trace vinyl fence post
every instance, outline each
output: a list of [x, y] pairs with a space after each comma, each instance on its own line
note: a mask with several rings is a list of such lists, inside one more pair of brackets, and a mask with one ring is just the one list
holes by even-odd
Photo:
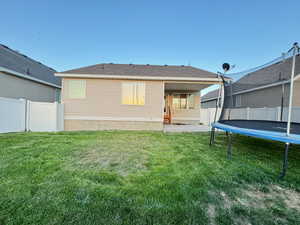
[[250, 107], [247, 107], [246, 110], [247, 116], [247, 120], [250, 120]]
[[31, 102], [30, 100], [26, 100], [26, 106], [25, 110], [26, 114], [25, 112], [26, 119], [25, 117], [26, 123], [25, 122], [26, 126], [24, 127], [26, 127], [25, 131], [28, 131], [26, 132], [30, 131], [30, 116]]
[[24, 106], [24, 116], [23, 114], [24, 118], [23, 116], [24, 120], [24, 130], [26, 133], [27, 129], [27, 100], [23, 98], [18, 99], [23, 102]]
[[55, 113], [54, 121], [55, 125], [55, 132], [59, 131], [58, 130], [58, 126], [59, 120], [58, 122], [59, 117], [58, 113], [59, 114], [58, 104], [57, 100], [55, 103], [54, 101]]
[[277, 121], [281, 121], [282, 115], [281, 116], [282, 112], [281, 107], [277, 107]]

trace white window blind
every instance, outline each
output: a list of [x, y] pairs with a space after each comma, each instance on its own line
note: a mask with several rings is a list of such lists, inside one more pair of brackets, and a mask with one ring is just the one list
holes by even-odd
[[143, 82], [123, 82], [122, 85], [122, 104], [131, 105], [144, 105], [145, 103], [145, 83]]
[[69, 80], [68, 83], [68, 97], [72, 99], [82, 99], [86, 97], [86, 81], [84, 80]]
[[175, 109], [193, 109], [195, 107], [195, 103], [194, 96], [193, 94], [175, 94], [173, 97], [173, 105]]

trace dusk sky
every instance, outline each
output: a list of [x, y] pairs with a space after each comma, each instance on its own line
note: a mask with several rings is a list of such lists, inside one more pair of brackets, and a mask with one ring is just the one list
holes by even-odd
[[214, 72], [221, 70], [222, 62], [228, 62], [236, 65], [235, 72], [250, 68], [264, 63], [271, 60], [290, 48], [295, 41], [300, 41], [300, 1], [218, 1], [214, 0], [206, 1], [150, 1], [136, 0], [120, 1], [61, 1], [56, 0], [46, 1], [29, 1], [12, 0], [1, 2], [0, 25], [0, 42], [59, 71], [105, 62], [145, 64], [191, 65]]

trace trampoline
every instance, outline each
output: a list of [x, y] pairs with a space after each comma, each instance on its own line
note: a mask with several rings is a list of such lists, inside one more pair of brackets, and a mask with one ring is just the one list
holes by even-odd
[[[231, 68], [228, 63], [223, 64], [224, 73], [219, 73], [224, 83], [220, 86], [216, 104], [216, 109], [214, 122], [211, 131], [210, 145], [213, 145], [215, 140], [215, 130], [218, 129], [225, 131], [228, 139], [227, 155], [229, 160], [232, 158], [232, 133], [281, 142], [285, 143], [285, 149], [283, 157], [283, 164], [280, 179], [286, 175], [288, 164], [288, 153], [290, 144], [300, 144], [300, 119], [296, 118], [300, 113], [296, 114], [294, 101], [295, 97], [293, 94], [294, 89], [295, 75], [300, 73], [300, 66], [296, 66], [297, 58], [300, 61], [298, 44], [296, 42], [291, 49], [284, 55], [264, 65], [242, 73], [232, 74], [238, 76], [235, 82], [231, 75], [227, 75], [225, 80], [225, 73]], [[275, 87], [268, 96], [269, 87]], [[219, 121], [216, 120], [219, 114]], [[243, 103], [243, 96], [245, 99]]]

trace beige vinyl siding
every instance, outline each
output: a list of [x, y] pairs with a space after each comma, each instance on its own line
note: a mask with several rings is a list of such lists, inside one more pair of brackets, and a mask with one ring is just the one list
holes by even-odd
[[[119, 124], [126, 122], [131, 129], [134, 129], [136, 123], [158, 123], [158, 127], [162, 129], [163, 113], [163, 106], [164, 86], [162, 81], [143, 81], [145, 84], [145, 105], [130, 105], [122, 104], [122, 84], [123, 80], [93, 79], [86, 79], [86, 97], [83, 99], [70, 99], [67, 94], [69, 91], [69, 81], [75, 79], [69, 78], [63, 78], [63, 102], [65, 105], [65, 109], [66, 129], [73, 130], [73, 127], [77, 126], [77, 128], [84, 127], [81, 129], [87, 129], [86, 124], [95, 124], [90, 128], [97, 129], [101, 129], [105, 127], [109, 130], [110, 126], [113, 129], [117, 127], [115, 122], [122, 121]], [[91, 121], [112, 121], [110, 122], [104, 122], [100, 123]], [[79, 123], [83, 124], [82, 120], [90, 122], [84, 122], [84, 125], [78, 125]], [[74, 125], [69, 125], [72, 120]], [[75, 125], [73, 121], [77, 121], [77, 125]], [[140, 124], [137, 128], [137, 129], [141, 129]], [[144, 129], [148, 129], [146, 125]]]
[[61, 95], [59, 94], [60, 90], [61, 89], [53, 87], [22, 78], [1, 72], [0, 73], [0, 97], [12, 98], [16, 98], [17, 99], [22, 98], [27, 99], [32, 101], [51, 102], [59, 101], [58, 97]]

